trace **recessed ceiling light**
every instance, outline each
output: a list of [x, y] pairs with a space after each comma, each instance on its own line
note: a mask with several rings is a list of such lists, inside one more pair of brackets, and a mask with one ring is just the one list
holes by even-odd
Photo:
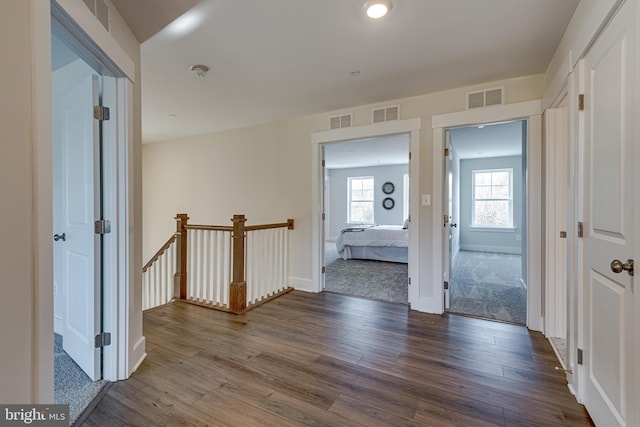
[[391, 10], [393, 5], [391, 0], [370, 0], [365, 3], [364, 8], [366, 12], [367, 16], [373, 19], [379, 19], [385, 16]]
[[355, 70], [350, 71], [349, 74], [353, 77], [358, 77], [360, 74], [360, 70], [355, 69]]

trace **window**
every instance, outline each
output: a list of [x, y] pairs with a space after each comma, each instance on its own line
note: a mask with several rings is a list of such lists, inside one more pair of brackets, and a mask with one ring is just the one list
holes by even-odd
[[492, 227], [505, 228], [513, 226], [513, 200], [512, 181], [513, 169], [491, 169], [489, 170], [473, 170], [472, 173], [473, 202], [472, 207], [472, 226], [481, 227]]
[[348, 223], [359, 223], [374, 224], [374, 177], [348, 177]]

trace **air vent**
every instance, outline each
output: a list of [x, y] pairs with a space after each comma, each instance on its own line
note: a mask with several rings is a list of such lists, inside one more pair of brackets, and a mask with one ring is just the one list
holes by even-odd
[[498, 88], [493, 88], [475, 92], [470, 92], [466, 94], [467, 109], [471, 109], [484, 107], [488, 106], [504, 104], [504, 87], [496, 87]]
[[399, 106], [397, 105], [395, 106], [391, 106], [373, 110], [373, 123], [377, 123], [386, 121], [399, 120]]
[[83, 0], [86, 6], [90, 9], [92, 13], [99, 21], [108, 32], [109, 30], [109, 7], [104, 0]]
[[330, 117], [330, 129], [336, 129], [348, 127], [352, 127], [352, 119], [353, 113], [349, 113], [342, 115], [334, 116]]

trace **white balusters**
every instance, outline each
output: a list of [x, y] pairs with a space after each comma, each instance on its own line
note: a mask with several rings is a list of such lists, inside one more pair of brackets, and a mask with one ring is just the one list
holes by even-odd
[[198, 228], [194, 229], [188, 228], [188, 274], [187, 297], [197, 302], [206, 303], [228, 307], [229, 285], [231, 281], [231, 231], [210, 230]]
[[246, 260], [247, 305], [254, 304], [287, 288], [288, 262], [288, 228], [271, 228], [271, 229], [247, 231]]
[[142, 295], [143, 311], [169, 302], [173, 297], [173, 288], [176, 260], [176, 241], [172, 238], [161, 250], [154, 258], [152, 262], [143, 268], [143, 286]]

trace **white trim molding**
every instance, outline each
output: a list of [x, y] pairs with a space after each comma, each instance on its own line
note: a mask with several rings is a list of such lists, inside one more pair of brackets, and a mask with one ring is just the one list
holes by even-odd
[[533, 330], [543, 330], [541, 293], [542, 279], [541, 275], [542, 265], [540, 239], [535, 237], [542, 234], [541, 188], [542, 100], [534, 100], [520, 103], [501, 105], [432, 116], [433, 133], [433, 221], [432, 225], [433, 265], [433, 274], [432, 278], [433, 296], [429, 303], [428, 311], [436, 313], [444, 313], [444, 303], [443, 266], [444, 256], [442, 252], [443, 242], [442, 224], [443, 212], [443, 163], [444, 133], [449, 128], [516, 120], [527, 120], [527, 177], [526, 181], [527, 189], [526, 211], [527, 219], [527, 236], [532, 236], [526, 240], [527, 274], [527, 326]]

